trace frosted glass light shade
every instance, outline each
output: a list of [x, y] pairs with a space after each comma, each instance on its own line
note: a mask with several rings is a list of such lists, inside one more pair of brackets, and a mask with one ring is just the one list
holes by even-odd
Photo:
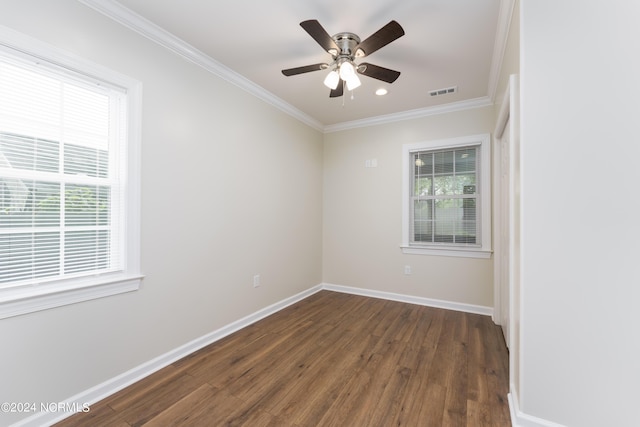
[[333, 90], [335, 90], [336, 89], [340, 79], [339, 73], [335, 71], [331, 71], [326, 77], [324, 81], [324, 85]]
[[347, 89], [350, 91], [360, 86], [361, 85], [361, 81], [360, 80], [356, 74], [351, 75], [346, 81]]
[[355, 76], [355, 70], [353, 66], [350, 62], [345, 62], [340, 65], [340, 78], [348, 82], [350, 78], [350, 77]]

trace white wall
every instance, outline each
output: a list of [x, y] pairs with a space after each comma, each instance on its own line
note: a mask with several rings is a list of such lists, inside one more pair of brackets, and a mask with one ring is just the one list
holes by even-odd
[[[322, 135], [260, 100], [75, 1], [71, 0], [0, 1], [0, 23], [143, 82], [142, 167], [142, 270], [146, 276], [140, 291], [16, 317], [0, 321], [0, 402], [58, 402], [269, 305], [321, 283], [322, 243]], [[0, 425], [6, 425], [21, 417], [15, 414], [0, 414]], [[261, 274], [262, 287], [252, 288], [252, 274]]]
[[521, 63], [522, 128], [523, 274], [522, 340], [523, 350], [521, 410], [526, 414], [569, 426], [640, 426], [637, 407], [640, 396], [640, 310], [638, 261], [640, 252], [640, 199], [638, 195], [640, 144], [640, 3], [621, 0], [604, 2], [586, 1], [524, 0], [522, 4]]
[[[326, 283], [489, 307], [493, 305], [492, 260], [403, 254], [400, 248], [402, 241], [402, 144], [492, 132], [494, 123], [493, 108], [487, 107], [459, 112], [325, 134], [324, 148], [323, 279]], [[377, 159], [378, 168], [364, 168], [367, 159]], [[406, 264], [412, 267], [412, 275], [404, 275], [403, 269]]]

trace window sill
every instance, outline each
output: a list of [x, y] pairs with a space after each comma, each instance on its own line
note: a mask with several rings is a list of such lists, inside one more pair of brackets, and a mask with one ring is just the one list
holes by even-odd
[[485, 250], [481, 248], [467, 248], [439, 247], [431, 247], [413, 246], [401, 245], [401, 249], [404, 254], [429, 255], [441, 256], [488, 259], [492, 254], [492, 250]]
[[23, 287], [0, 290], [0, 319], [12, 317], [57, 307], [138, 290], [143, 275], [126, 275], [122, 274], [117, 276], [88, 279], [77, 282]]

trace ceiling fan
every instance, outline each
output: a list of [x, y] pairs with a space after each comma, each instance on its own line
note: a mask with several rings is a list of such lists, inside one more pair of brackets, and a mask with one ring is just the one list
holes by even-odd
[[317, 20], [307, 20], [300, 23], [301, 27], [322, 47], [332, 56], [332, 61], [328, 63], [321, 63], [281, 70], [286, 77], [314, 71], [331, 70], [325, 79], [324, 84], [331, 89], [330, 97], [339, 97], [343, 95], [345, 84], [348, 90], [352, 90], [361, 85], [357, 73], [392, 84], [400, 76], [400, 72], [365, 62], [359, 64], [355, 63], [356, 58], [362, 58], [369, 55], [397, 39], [405, 34], [403, 29], [394, 19], [363, 41], [355, 34], [347, 32], [340, 33], [330, 36]]

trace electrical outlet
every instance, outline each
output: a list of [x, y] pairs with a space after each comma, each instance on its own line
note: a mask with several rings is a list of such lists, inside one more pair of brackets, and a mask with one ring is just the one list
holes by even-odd
[[258, 274], [253, 276], [253, 287], [256, 288], [260, 286], [261, 282], [260, 275]]
[[405, 265], [404, 268], [404, 274], [407, 275], [411, 275], [412, 273], [411, 266], [409, 265]]

